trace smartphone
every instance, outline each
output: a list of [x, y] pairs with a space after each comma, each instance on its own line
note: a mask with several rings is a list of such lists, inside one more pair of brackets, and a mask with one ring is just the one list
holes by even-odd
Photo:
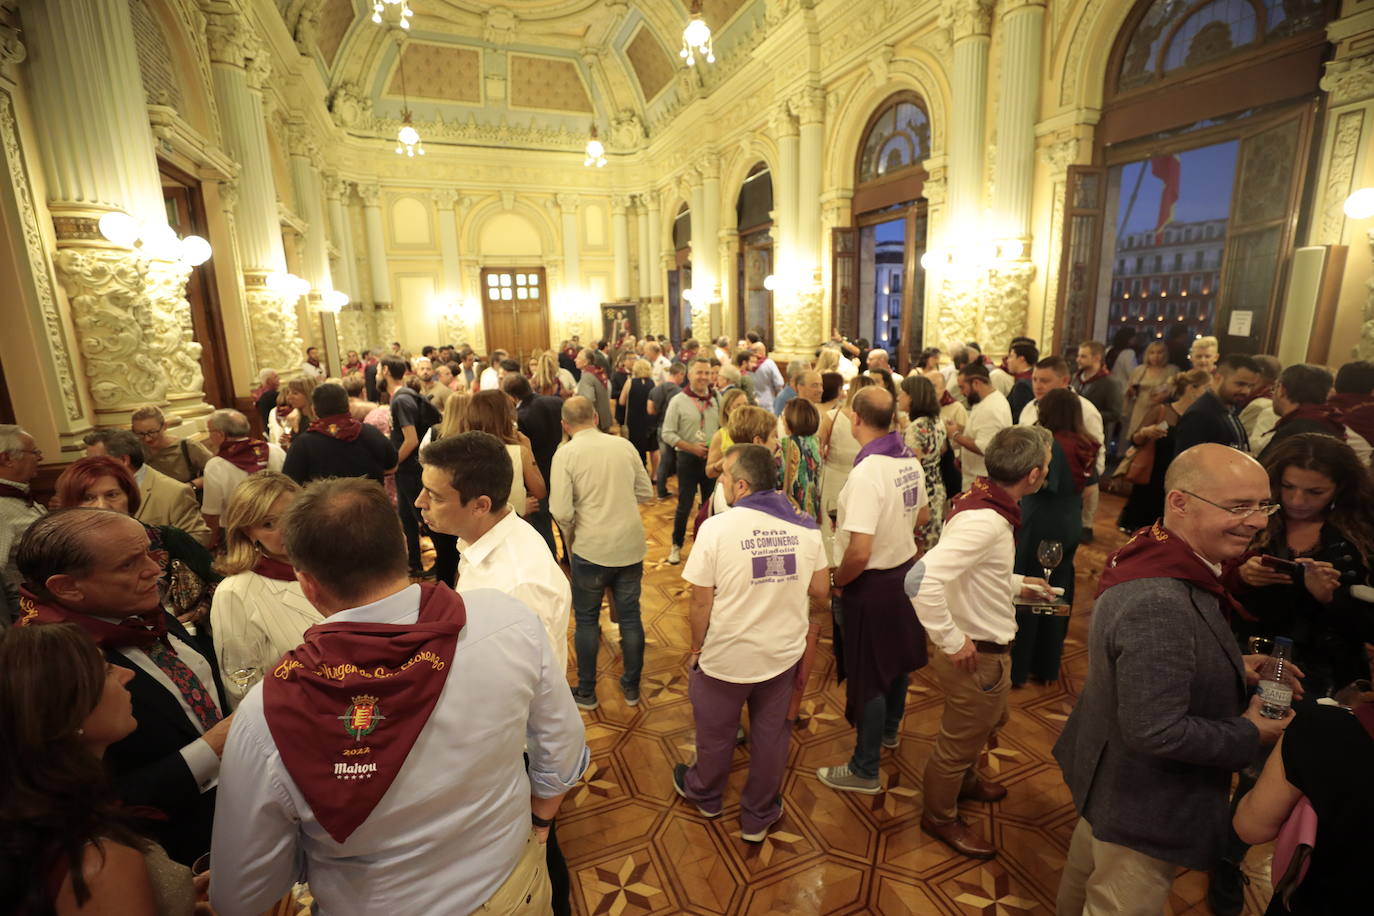
[[1303, 565], [1296, 562], [1268, 555], [1261, 555], [1260, 560], [1261, 565], [1277, 572], [1287, 573], [1295, 577], [1303, 574]]

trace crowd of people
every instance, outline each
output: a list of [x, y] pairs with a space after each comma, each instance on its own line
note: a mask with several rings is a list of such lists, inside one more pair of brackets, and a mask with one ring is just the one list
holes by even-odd
[[[791, 726], [822, 629], [831, 631], [854, 751], [816, 774], [834, 792], [880, 793], [882, 752], [899, 747], [911, 674], [929, 665], [944, 699], [939, 733], [925, 765], [921, 829], [966, 857], [995, 858], [998, 846], [961, 815], [960, 803], [998, 803], [1009, 790], [978, 767], [1009, 715], [1009, 691], [1056, 682], [1075, 593], [1075, 552], [1105, 527], [1130, 534], [1095, 584], [1088, 678], [1054, 750], [1079, 814], [1059, 892], [1058, 913], [1159, 913], [1178, 868], [1208, 869], [1213, 913], [1240, 913], [1240, 864], [1249, 845], [1273, 839], [1303, 796], [1318, 813], [1318, 843], [1301, 882], [1276, 874], [1278, 913], [1358, 912], [1355, 838], [1374, 812], [1374, 717], [1368, 711], [1374, 589], [1374, 363], [1282, 366], [1274, 357], [1226, 353], [1204, 336], [1185, 354], [1156, 343], [1086, 341], [1060, 357], [1019, 336], [995, 362], [974, 341], [923, 351], [900, 373], [890, 352], [839, 336], [779, 366], [759, 331], [743, 339], [570, 341], [522, 360], [461, 345], [349, 353], [333, 378], [313, 347], [291, 379], [265, 371], [250, 415], [224, 408], [206, 417], [203, 436], [179, 435], [155, 405], [85, 437], [86, 454], [63, 469], [45, 506], [33, 494], [43, 456], [28, 431], [0, 425], [0, 577], [12, 626], [0, 630], [0, 727], [15, 741], [0, 787], [0, 879], [23, 914], [96, 912], [260, 914], [305, 881], [321, 912], [571, 912], [555, 815], [590, 760], [581, 712], [597, 710], [602, 607], [610, 606], [622, 660], [616, 704], [638, 706], [646, 645], [639, 604], [650, 540], [640, 505], [676, 499], [665, 557], [685, 581], [695, 758], [671, 771], [674, 789], [705, 818], [719, 817], [737, 742], [751, 746], [738, 820], [742, 840], [760, 843], [780, 819]], [[1275, 640], [1291, 640], [1293, 712], [1271, 718], [1253, 691]], [[1124, 497], [1105, 526], [1098, 520], [1102, 489]]]

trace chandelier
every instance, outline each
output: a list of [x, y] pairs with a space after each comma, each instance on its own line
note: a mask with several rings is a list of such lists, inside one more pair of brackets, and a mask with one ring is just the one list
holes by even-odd
[[604, 146], [598, 138], [598, 132], [595, 123], [593, 123], [588, 141], [585, 148], [584, 168], [594, 166], [598, 168], [604, 167], [607, 163]]
[[414, 11], [410, 9], [408, 0], [374, 0], [372, 21], [377, 24], [382, 24], [384, 10], [389, 6], [399, 7], [398, 24], [400, 28], [408, 30], [410, 26], [410, 21]]
[[702, 17], [702, 0], [693, 0], [690, 11], [691, 17], [683, 33], [683, 45], [680, 51], [680, 55], [688, 66], [694, 66], [696, 55], [701, 55], [707, 63], [714, 63], [715, 59], [712, 49], [712, 32]]
[[398, 42], [398, 67], [403, 97], [403, 106], [401, 114], [402, 124], [398, 131], [397, 138], [398, 143], [395, 149], [396, 154], [411, 157], [425, 155], [425, 151], [419, 134], [412, 122], [412, 113], [408, 106], [408, 95], [406, 87], [404, 71], [404, 44]]

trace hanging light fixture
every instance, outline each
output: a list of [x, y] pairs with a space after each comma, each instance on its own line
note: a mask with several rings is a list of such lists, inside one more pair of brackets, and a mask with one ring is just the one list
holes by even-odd
[[715, 59], [712, 49], [712, 34], [710, 28], [702, 18], [702, 0], [693, 0], [690, 11], [690, 19], [683, 33], [683, 44], [680, 55], [688, 66], [694, 66], [698, 54], [703, 57], [706, 63], [714, 63]]
[[398, 144], [395, 151], [398, 155], [405, 155], [412, 158], [417, 155], [424, 156], [425, 152], [420, 136], [412, 123], [412, 113], [408, 106], [408, 96], [405, 79], [404, 68], [404, 42], [398, 42], [398, 66], [403, 97], [402, 123], [397, 135]]
[[400, 28], [408, 30], [410, 26], [410, 20], [413, 16], [413, 11], [409, 6], [408, 0], [374, 0], [372, 21], [377, 24], [382, 24], [384, 20], [384, 12], [389, 5], [399, 7], [398, 24]]
[[598, 138], [598, 132], [595, 122], [591, 127], [590, 136], [585, 148], [584, 168], [594, 166], [598, 168], [604, 167], [607, 163], [604, 146]]

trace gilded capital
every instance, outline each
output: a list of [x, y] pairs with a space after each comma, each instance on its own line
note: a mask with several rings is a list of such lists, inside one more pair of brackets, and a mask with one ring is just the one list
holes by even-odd
[[817, 125], [822, 123], [824, 119], [826, 103], [826, 93], [822, 87], [806, 87], [796, 96], [795, 105], [802, 125]]
[[798, 135], [798, 126], [790, 106], [786, 101], [772, 107], [768, 114], [770, 133], [777, 139]]
[[940, 27], [948, 31], [953, 41], [957, 42], [963, 39], [990, 35], [993, 13], [993, 0], [942, 0], [938, 19]]
[[359, 183], [357, 186], [358, 192], [366, 207], [379, 207], [382, 193], [380, 183], [374, 182], [370, 183]]
[[581, 200], [576, 194], [557, 194], [554, 199], [560, 211], [565, 214], [575, 214], [580, 206]]
[[454, 189], [449, 188], [432, 190], [429, 196], [436, 204], [439, 210], [453, 210], [459, 198], [459, 192]]
[[206, 15], [206, 37], [210, 57], [213, 62], [241, 67], [245, 66], [247, 60], [253, 53], [257, 43], [254, 36], [239, 12], [211, 13]]
[[611, 199], [612, 211], [614, 215], [624, 215], [632, 204], [632, 198], [628, 195], [613, 195]]

